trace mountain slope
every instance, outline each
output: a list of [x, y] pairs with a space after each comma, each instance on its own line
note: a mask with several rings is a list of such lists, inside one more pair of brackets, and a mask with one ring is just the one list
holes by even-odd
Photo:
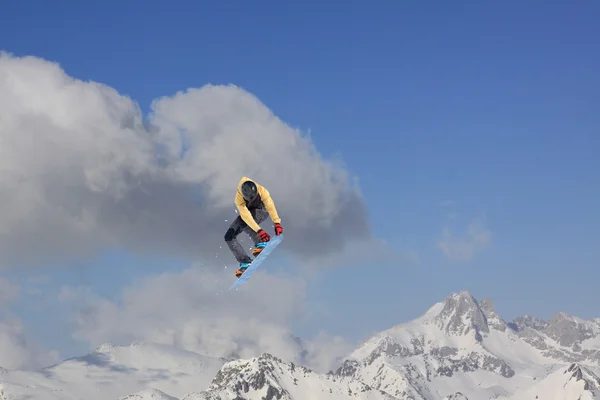
[[[450, 294], [444, 301], [436, 304], [420, 317], [414, 320], [394, 326], [370, 338], [351, 353], [335, 374], [342, 376], [352, 377], [400, 398], [411, 398], [423, 400], [437, 400], [449, 397], [483, 398], [508, 397], [531, 385], [534, 379], [545, 377], [549, 368], [563, 366], [574, 357], [581, 362], [590, 361], [590, 368], [598, 367], [598, 363], [583, 346], [591, 346], [590, 341], [597, 338], [596, 322], [585, 321], [563, 315], [562, 319], [571, 322], [549, 324], [539, 320], [533, 320], [523, 328], [519, 330], [519, 322], [507, 323], [495, 312], [493, 302], [488, 299], [478, 303], [468, 291]], [[569, 350], [571, 357], [565, 357], [565, 345], [573, 345]], [[526, 323], [521, 319], [522, 326]]]
[[586, 320], [560, 312], [548, 321], [525, 315], [509, 323], [496, 313], [493, 302], [489, 299], [478, 302], [468, 291], [452, 294], [426, 311], [421, 317], [389, 328], [369, 338], [348, 355], [341, 366], [334, 373], [320, 374], [304, 367], [285, 362], [273, 355], [265, 354], [248, 360], [229, 360], [209, 357], [163, 345], [148, 343], [135, 343], [130, 346], [102, 345], [91, 354], [67, 360], [39, 371], [24, 371], [0, 369], [0, 400], [72, 400], [76, 399], [95, 400], [296, 400], [315, 399], [350, 400], [462, 400], [485, 399], [512, 400], [585, 400], [600, 399], [600, 319]]
[[[96, 400], [115, 399], [148, 389], [156, 389], [177, 399], [192, 391], [203, 390], [209, 385], [215, 375], [226, 361], [225, 359], [207, 357], [172, 347], [151, 343], [135, 343], [130, 346], [121, 346], [105, 345], [98, 347], [96, 351], [85, 356], [71, 359], [39, 371], [8, 371], [0, 376], [0, 400], [3, 400], [2, 390], [6, 397], [12, 399], [77, 399]], [[142, 392], [139, 396], [149, 396]]]
[[594, 400], [600, 398], [600, 378], [593, 372], [587, 368], [574, 363], [568, 366], [558, 368], [549, 374], [543, 379], [527, 388], [521, 390], [511, 396], [500, 399], [515, 400], [542, 399], [569, 400], [573, 399], [582, 400]]
[[392, 396], [371, 388], [357, 380], [331, 375], [319, 374], [307, 368], [290, 363], [286, 363], [270, 354], [264, 354], [259, 357], [248, 360], [239, 360], [230, 362], [224, 365], [215, 378], [208, 390], [198, 393], [191, 393], [182, 400], [232, 400], [253, 399], [270, 400], [274, 399], [283, 400], [301, 400], [320, 399], [343, 400], [349, 399], [364, 400], [397, 400]]
[[525, 341], [545, 355], [553, 359], [568, 363], [573, 362], [591, 364], [600, 364], [600, 320], [596, 319], [589, 321], [575, 317], [563, 312], [559, 312], [549, 321], [529, 316], [518, 317], [511, 325], [512, 329]]

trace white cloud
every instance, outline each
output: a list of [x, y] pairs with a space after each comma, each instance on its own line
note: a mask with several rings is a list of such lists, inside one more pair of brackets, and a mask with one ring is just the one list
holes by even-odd
[[57, 351], [48, 351], [44, 349], [27, 335], [26, 331], [21, 319], [12, 315], [12, 306], [21, 294], [21, 287], [5, 278], [0, 278], [0, 367], [8, 369], [32, 369], [46, 366], [59, 360]]
[[250, 284], [245, 285], [236, 291], [229, 291], [232, 275], [228, 268], [218, 272], [196, 267], [177, 273], [168, 273], [143, 279], [125, 290], [118, 300], [113, 301], [96, 297], [86, 289], [65, 287], [60, 296], [61, 300], [74, 306], [75, 338], [89, 343], [91, 347], [107, 342], [125, 344], [138, 340], [151, 341], [175, 346], [207, 355], [244, 358], [256, 356], [263, 352], [269, 352], [289, 361], [306, 363], [314, 368], [329, 368], [348, 347], [342, 339], [321, 335], [301, 346], [289, 326], [304, 313], [305, 282], [298, 280], [291, 280], [258, 272]]
[[343, 361], [345, 357], [355, 349], [355, 345], [349, 342], [344, 338], [340, 336], [331, 336], [324, 332], [320, 332], [316, 337], [306, 344], [307, 354], [304, 361], [315, 370], [321, 372], [331, 371], [337, 369]]
[[[240, 176], [249, 176], [269, 188], [282, 218], [287, 240], [279, 248], [299, 257], [305, 266], [330, 266], [355, 257], [373, 258], [374, 248], [383, 256], [389, 250], [370, 235], [364, 201], [347, 170], [340, 164], [322, 158], [309, 139], [283, 122], [253, 95], [236, 86], [206, 86], [154, 100], [151, 113], [146, 120], [135, 102], [105, 85], [73, 79], [56, 64], [32, 57], [21, 58], [0, 54], [0, 195], [3, 201], [0, 211], [0, 268], [29, 265], [59, 265], [65, 261], [86, 258], [110, 245], [148, 254], [184, 256], [208, 260], [219, 254], [219, 265], [205, 261], [206, 267], [148, 278], [125, 290], [119, 300], [100, 299], [84, 288], [64, 288], [59, 299], [78, 308], [74, 314], [75, 336], [93, 346], [105, 342], [127, 343], [139, 339], [171, 344], [208, 355], [228, 355], [247, 357], [266, 351], [286, 359], [326, 369], [347, 347], [343, 339], [321, 335], [300, 345], [289, 327], [304, 311], [305, 283], [264, 275], [240, 291], [228, 292], [234, 271], [221, 269], [224, 262], [233, 267], [236, 260], [229, 255], [222, 236], [235, 215], [233, 200]], [[6, 319], [0, 326], [0, 365], [33, 365], [55, 360], [55, 354], [37, 349], [26, 340], [19, 319]], [[4, 301], [12, 301], [18, 293], [12, 285], [0, 281]], [[270, 221], [262, 226], [272, 232]]]
[[[371, 239], [364, 202], [347, 171], [340, 165], [322, 158], [309, 140], [280, 120], [254, 96], [235, 86], [206, 86], [154, 100], [149, 120], [145, 121], [136, 103], [109, 87], [93, 82], [84, 82], [68, 76], [58, 65], [33, 57], [19, 58], [4, 53], [0, 57], [0, 195], [3, 199], [0, 215], [0, 265], [53, 264], [75, 257], [87, 257], [105, 246], [116, 245], [135, 251], [194, 256], [214, 254], [215, 249], [222, 245], [228, 222], [235, 217], [233, 199], [240, 176], [250, 176], [271, 191], [282, 218], [287, 240], [282, 248], [305, 258], [324, 256], [351, 246], [350, 241]], [[271, 233], [270, 223], [263, 226]]]
[[437, 243], [437, 248], [441, 250], [448, 259], [461, 261], [470, 260], [477, 254], [488, 249], [492, 243], [492, 232], [484, 225], [482, 221], [476, 220], [471, 222], [468, 226], [465, 235], [457, 236], [451, 232], [449, 228], [444, 229], [441, 237]]
[[59, 361], [59, 354], [55, 351], [47, 351], [41, 347], [38, 343], [29, 339], [26, 334], [21, 320], [14, 317], [10, 317], [0, 322], [0, 367], [8, 369], [35, 369], [53, 364]]

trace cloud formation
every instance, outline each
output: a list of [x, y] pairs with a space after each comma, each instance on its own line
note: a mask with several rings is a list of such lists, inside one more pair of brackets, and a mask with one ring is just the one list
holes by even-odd
[[0, 368], [13, 369], [33, 369], [49, 365], [59, 360], [57, 351], [48, 351], [44, 349], [35, 341], [28, 336], [21, 319], [14, 316], [11, 312], [11, 307], [21, 294], [21, 288], [17, 285], [4, 278], [0, 278]]
[[11, 317], [0, 321], [0, 367], [8, 369], [35, 369], [51, 365], [59, 361], [59, 354], [55, 351], [48, 351], [41, 347], [37, 342], [30, 340], [20, 319], [15, 317]]
[[242, 286], [238, 291], [229, 291], [231, 272], [226, 269], [215, 271], [194, 267], [181, 272], [163, 274], [145, 278], [124, 290], [116, 301], [97, 297], [86, 289], [64, 287], [60, 295], [61, 301], [74, 307], [75, 338], [87, 342], [93, 347], [106, 342], [125, 344], [138, 340], [157, 342], [212, 356], [251, 358], [267, 351], [286, 360], [304, 364], [325, 372], [332, 368], [336, 361], [349, 350], [348, 344], [342, 338], [331, 338], [325, 334], [319, 334], [315, 339], [302, 343], [293, 334], [290, 328], [291, 323], [304, 315], [305, 283], [300, 280], [293, 280], [267, 275], [259, 271], [253, 285]]
[[235, 216], [233, 200], [239, 178], [245, 174], [267, 187], [274, 198], [286, 232], [285, 249], [304, 258], [325, 256], [342, 251], [352, 240], [371, 240], [364, 201], [344, 167], [321, 157], [310, 141], [278, 118], [253, 95], [235, 86], [205, 86], [154, 100], [151, 114], [145, 119], [136, 103], [106, 85], [71, 78], [56, 64], [32, 57], [19, 58], [3, 53], [0, 57], [0, 208], [0, 266], [58, 263], [74, 257], [87, 257], [105, 246], [121, 246], [130, 250], [189, 256], [211, 256], [221, 244], [228, 224]]
[[437, 248], [442, 251], [446, 258], [456, 261], [464, 261], [472, 259], [476, 254], [486, 250], [491, 246], [492, 240], [492, 232], [484, 225], [482, 221], [474, 220], [467, 227], [465, 235], [457, 236], [452, 233], [448, 227], [444, 229], [441, 237], [437, 243]]

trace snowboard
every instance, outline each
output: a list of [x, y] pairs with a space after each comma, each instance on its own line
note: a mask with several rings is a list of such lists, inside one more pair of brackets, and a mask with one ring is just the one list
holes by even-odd
[[273, 236], [266, 246], [259, 255], [255, 258], [244, 272], [241, 277], [237, 279], [235, 283], [231, 286], [230, 290], [234, 289], [242, 284], [247, 281], [269, 254], [280, 244], [283, 239], [283, 234], [277, 236]]

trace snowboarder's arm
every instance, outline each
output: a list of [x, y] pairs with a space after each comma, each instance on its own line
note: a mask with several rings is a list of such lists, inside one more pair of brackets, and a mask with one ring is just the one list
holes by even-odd
[[235, 203], [239, 212], [240, 216], [248, 226], [256, 232], [257, 232], [261, 229], [252, 216], [252, 215], [246, 206], [244, 199], [240, 192], [238, 191], [235, 198]]
[[273, 200], [268, 190], [262, 186], [258, 186], [258, 189], [261, 199], [273, 222], [274, 223], [279, 223], [282, 221], [279, 217]]

